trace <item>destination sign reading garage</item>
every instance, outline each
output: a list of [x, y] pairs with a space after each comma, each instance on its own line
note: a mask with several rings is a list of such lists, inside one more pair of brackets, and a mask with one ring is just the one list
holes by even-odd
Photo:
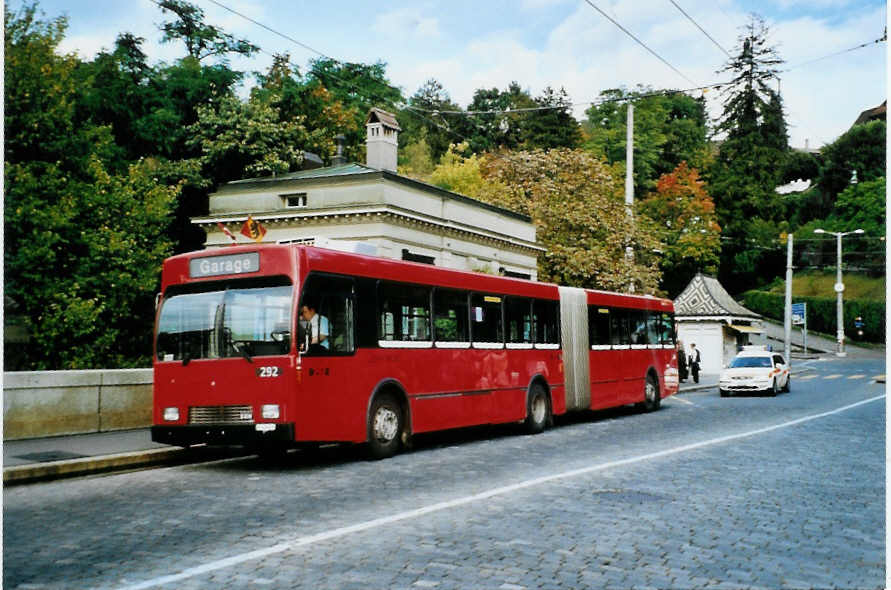
[[189, 273], [191, 278], [198, 278], [225, 275], [251, 273], [259, 271], [260, 265], [260, 259], [258, 251], [240, 254], [197, 258], [190, 260]]

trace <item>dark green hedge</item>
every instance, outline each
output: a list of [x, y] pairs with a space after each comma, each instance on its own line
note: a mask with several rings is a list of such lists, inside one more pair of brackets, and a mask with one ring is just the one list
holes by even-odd
[[[844, 313], [845, 335], [848, 340], [861, 340], [869, 342], [885, 342], [885, 302], [858, 300], [844, 300]], [[808, 297], [793, 297], [793, 303], [807, 302], [807, 329], [833, 335], [836, 331], [836, 319], [837, 309], [836, 298]], [[784, 317], [784, 296], [762, 291], [753, 290], [743, 293], [743, 305], [749, 309], [764, 316], [782, 321]], [[861, 317], [864, 323], [863, 336], [859, 336], [853, 322], [857, 316]]]

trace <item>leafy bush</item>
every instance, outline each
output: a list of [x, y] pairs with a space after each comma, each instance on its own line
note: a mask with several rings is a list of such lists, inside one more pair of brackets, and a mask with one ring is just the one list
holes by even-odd
[[[858, 300], [845, 300], [844, 305], [844, 325], [846, 339], [873, 342], [885, 342], [885, 302]], [[821, 297], [794, 297], [793, 302], [806, 302], [808, 329], [830, 334], [835, 334], [837, 309], [836, 299]], [[773, 319], [784, 320], [785, 296], [756, 290], [743, 293], [743, 305], [753, 311]], [[858, 336], [854, 321], [859, 315], [864, 323], [862, 336]]]

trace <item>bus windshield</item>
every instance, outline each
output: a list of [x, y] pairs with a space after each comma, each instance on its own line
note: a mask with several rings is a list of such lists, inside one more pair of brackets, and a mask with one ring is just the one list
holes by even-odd
[[263, 286], [247, 286], [242, 283], [231, 283], [220, 289], [186, 292], [175, 292], [166, 296], [160, 314], [157, 338], [157, 355], [159, 361], [188, 361], [196, 359], [243, 357], [249, 360], [254, 356], [287, 354], [290, 349], [292, 323], [290, 319], [293, 287], [289, 285]]

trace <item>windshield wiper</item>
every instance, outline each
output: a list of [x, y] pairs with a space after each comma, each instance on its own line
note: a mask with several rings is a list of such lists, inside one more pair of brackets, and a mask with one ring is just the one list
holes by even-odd
[[253, 363], [252, 358], [248, 352], [245, 344], [239, 344], [232, 341], [232, 347], [242, 355], [242, 357], [246, 359], [249, 363]]

